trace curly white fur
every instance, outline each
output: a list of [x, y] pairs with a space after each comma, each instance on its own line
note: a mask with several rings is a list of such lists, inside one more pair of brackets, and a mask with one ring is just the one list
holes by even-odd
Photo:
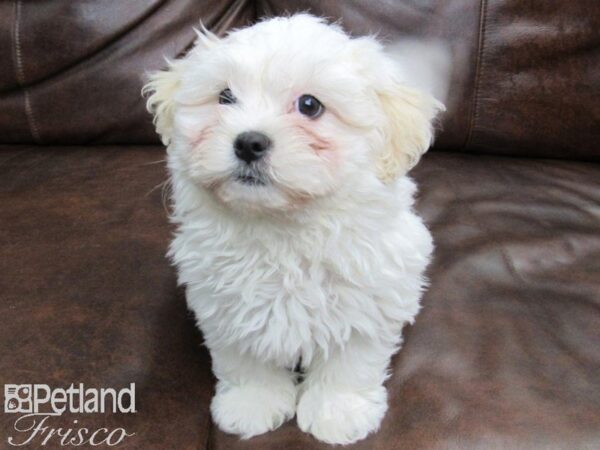
[[[157, 128], [168, 148], [168, 162], [173, 188], [173, 220], [178, 226], [169, 254], [178, 269], [180, 283], [186, 285], [188, 306], [194, 312], [213, 359], [213, 369], [218, 381], [211, 409], [215, 422], [225, 431], [247, 438], [274, 429], [296, 414], [301, 429], [328, 443], [352, 443], [378, 428], [387, 408], [385, 383], [390, 357], [400, 348], [402, 327], [415, 319], [425, 282], [423, 275], [433, 249], [430, 234], [413, 210], [414, 183], [405, 175], [432, 142], [431, 120], [442, 106], [431, 97], [406, 87], [402, 81], [402, 69], [385, 55], [380, 45], [372, 37], [350, 38], [340, 28], [305, 14], [264, 21], [220, 39], [204, 30], [190, 54], [154, 76], [145, 89], [150, 93], [149, 107], [156, 115]], [[267, 182], [258, 186], [242, 183], [235, 176], [247, 167], [234, 156], [233, 141], [240, 132], [257, 129], [269, 136], [274, 145], [255, 168]], [[317, 119], [306, 118], [296, 110], [294, 101], [302, 94], [312, 94], [325, 105], [325, 113]], [[226, 87], [238, 98], [236, 104], [220, 105], [217, 96]], [[300, 384], [292, 370], [300, 360], [306, 375]]]

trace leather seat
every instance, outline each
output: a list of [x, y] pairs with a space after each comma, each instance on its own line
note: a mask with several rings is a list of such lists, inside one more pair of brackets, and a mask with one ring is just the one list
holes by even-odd
[[[594, 448], [600, 427], [600, 391], [599, 386], [600, 330], [598, 205], [600, 201], [600, 167], [587, 163], [430, 153], [414, 172], [420, 188], [418, 207], [434, 234], [437, 250], [429, 273], [430, 283], [417, 324], [406, 330], [404, 348], [394, 359], [392, 376], [388, 382], [390, 409], [379, 433], [350, 448]], [[274, 432], [243, 442], [212, 427], [208, 408], [214, 384], [209, 359], [164, 254], [170, 234], [160, 188], [165, 178], [161, 147], [4, 147], [0, 164], [1, 273], [0, 382], [38, 382], [58, 386], [78, 381], [90, 386], [122, 387], [136, 382], [138, 413], [131, 415], [91, 415], [85, 418], [86, 427], [119, 426], [136, 433], [126, 448], [327, 448], [299, 430], [293, 420]], [[4, 436], [11, 434], [13, 417], [4, 413], [1, 429]], [[59, 422], [68, 427], [78, 415], [64, 415]]]

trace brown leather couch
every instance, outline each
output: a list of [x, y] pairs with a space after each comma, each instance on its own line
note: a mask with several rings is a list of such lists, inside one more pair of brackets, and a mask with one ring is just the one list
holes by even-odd
[[[161, 198], [161, 183], [165, 180], [164, 155], [140, 96], [145, 72], [163, 66], [163, 56], [174, 57], [189, 48], [198, 19], [218, 33], [255, 21], [259, 16], [305, 10], [341, 20], [353, 34], [377, 33], [386, 40], [406, 36], [442, 39], [450, 44], [454, 63], [447, 107], [436, 144], [413, 172], [421, 188], [417, 207], [431, 228], [437, 248], [429, 273], [431, 284], [416, 324], [405, 330], [405, 347], [393, 360], [393, 374], [388, 383], [390, 408], [379, 432], [350, 448], [365, 449], [600, 449], [600, 104], [600, 5], [597, 0], [544, 1], [492, 0], [367, 1], [215, 0], [58, 0], [12, 1], [0, 1], [0, 342], [0, 384], [42, 383], [61, 388], [73, 383], [118, 388], [136, 383], [136, 414], [67, 414], [52, 418], [51, 427], [124, 428], [133, 435], [117, 448], [162, 449], [326, 449], [291, 421], [275, 431], [244, 442], [221, 432], [210, 421], [209, 404], [213, 388], [210, 361], [164, 254], [171, 232]], [[0, 448], [9, 448], [8, 437], [25, 438], [14, 430], [15, 414], [0, 414]], [[60, 448], [54, 439], [45, 448]]]

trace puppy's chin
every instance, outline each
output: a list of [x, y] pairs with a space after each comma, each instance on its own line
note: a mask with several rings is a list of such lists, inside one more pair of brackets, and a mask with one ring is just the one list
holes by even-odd
[[287, 212], [300, 209], [306, 203], [308, 199], [300, 195], [295, 195], [282, 190], [272, 183], [260, 184], [249, 183], [238, 179], [231, 179], [218, 184], [211, 189], [213, 193], [219, 202], [236, 211], [252, 213], [266, 213]]

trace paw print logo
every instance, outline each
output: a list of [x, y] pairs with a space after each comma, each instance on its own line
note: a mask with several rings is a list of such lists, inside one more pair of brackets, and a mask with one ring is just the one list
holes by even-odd
[[5, 387], [5, 413], [32, 413], [32, 385], [25, 385], [7, 384]]

